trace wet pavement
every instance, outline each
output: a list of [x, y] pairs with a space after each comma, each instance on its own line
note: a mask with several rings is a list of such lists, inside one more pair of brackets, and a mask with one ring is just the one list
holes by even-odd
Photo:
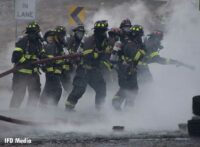
[[[174, 131], [164, 131], [136, 132], [130, 131], [126, 129], [126, 126], [124, 131], [113, 131], [111, 126], [107, 128], [111, 128], [107, 132], [99, 130], [95, 132], [94, 128], [91, 123], [91, 130], [87, 129], [81, 131], [81, 125], [77, 123], [72, 125], [73, 124], [61, 123], [56, 123], [51, 125], [31, 126], [26, 126], [0, 121], [0, 146], [51, 146], [80, 147], [134, 147], [132, 146], [141, 147], [200, 147], [200, 138], [193, 138], [189, 137], [187, 133], [180, 130]], [[31, 140], [31, 143], [26, 142], [21, 144], [17, 143], [5, 144], [5, 139], [7, 137], [15, 139], [18, 138], [22, 139]]]
[[57, 146], [78, 147], [131, 147], [135, 146], [144, 147], [199, 147], [200, 145], [200, 139], [196, 138], [191, 138], [186, 134], [182, 134], [182, 133], [178, 131], [172, 132], [157, 132], [134, 134], [128, 134], [124, 132], [113, 132], [112, 134], [106, 135], [95, 135], [91, 133], [83, 133], [69, 132], [67, 133], [42, 131], [44, 132], [42, 134], [39, 130], [35, 130], [31, 133], [32, 132], [28, 132], [26, 133], [30, 135], [23, 136], [25, 135], [17, 135], [17, 137], [22, 138], [26, 138], [31, 139], [31, 143], [29, 144], [5, 144], [2, 139], [0, 145], [11, 146], [22, 146], [20, 145], [29, 146]]

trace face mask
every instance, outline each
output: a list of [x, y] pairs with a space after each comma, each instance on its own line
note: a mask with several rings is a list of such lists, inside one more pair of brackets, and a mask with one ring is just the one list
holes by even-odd
[[40, 39], [40, 37], [38, 33], [34, 32], [33, 33], [29, 33], [28, 36], [29, 40], [34, 41], [36, 41]]
[[65, 46], [66, 44], [67, 46], [67, 36], [63, 35], [65, 36], [61, 35], [59, 35], [58, 38], [59, 43]]
[[122, 30], [124, 33], [128, 34], [130, 31], [130, 27], [123, 27]]
[[80, 32], [75, 32], [75, 35], [78, 40], [82, 40], [83, 36], [84, 36], [84, 32], [82, 32], [78, 31]]
[[58, 41], [61, 43], [65, 42], [64, 41], [64, 37], [66, 37], [62, 35], [58, 35]]
[[102, 43], [105, 38], [106, 40], [107, 35], [106, 31], [107, 33], [106, 29], [95, 29], [94, 31], [94, 35], [96, 39], [97, 39], [99, 43]]

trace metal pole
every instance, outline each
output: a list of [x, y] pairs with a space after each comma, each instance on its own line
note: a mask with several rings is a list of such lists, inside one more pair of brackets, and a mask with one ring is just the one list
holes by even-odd
[[15, 37], [17, 40], [18, 34], [18, 30], [17, 25], [18, 27], [18, 21], [16, 19], [16, 27], [15, 31], [16, 29], [15, 33]]
[[[17, 39], [18, 33], [17, 35], [18, 32], [17, 27], [18, 23], [15, 17], [15, 39]], [[17, 13], [16, 12], [15, 10], [16, 6], [16, 1], [14, 0], [14, 13]], [[15, 15], [16, 15], [17, 14], [15, 14]]]

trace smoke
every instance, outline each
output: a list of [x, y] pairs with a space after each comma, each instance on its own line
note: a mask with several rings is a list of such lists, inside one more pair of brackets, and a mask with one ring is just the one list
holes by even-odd
[[[100, 112], [96, 112], [94, 108], [94, 100], [95, 92], [88, 86], [86, 93], [79, 101], [76, 107], [77, 115], [73, 115], [71, 119], [82, 123], [78, 127], [72, 124], [64, 128], [63, 124], [53, 129], [57, 129], [61, 131], [73, 131], [81, 132], [106, 133], [111, 132], [112, 125], [124, 125], [127, 131], [137, 133], [137, 132], [150, 131], [177, 130], [179, 123], [186, 123], [188, 119], [190, 119], [192, 115], [191, 107], [192, 101], [192, 97], [197, 94], [199, 90], [198, 86], [199, 80], [198, 58], [199, 54], [198, 48], [199, 22], [199, 13], [192, 1], [186, 1], [186, 0], [181, 3], [179, 1], [175, 1], [169, 4], [166, 9], [172, 10], [166, 14], [165, 29], [166, 34], [163, 43], [165, 49], [159, 53], [160, 55], [165, 57], [179, 60], [197, 67], [195, 72], [183, 67], [178, 68], [172, 65], [165, 65], [153, 64], [149, 66], [154, 78], [154, 82], [147, 85], [141, 85], [140, 88], [139, 93], [135, 101], [135, 105], [133, 109], [122, 112], [116, 112], [112, 109], [111, 102], [112, 98], [118, 90], [118, 84], [116, 78], [109, 80], [113, 82], [107, 84], [107, 103], [105, 108]], [[110, 27], [118, 27], [124, 18], [130, 18], [133, 24], [140, 24], [144, 26], [146, 32], [157, 28], [152, 26], [154, 19], [153, 13], [141, 2], [137, 2], [132, 4], [128, 3], [124, 3], [113, 8], [103, 8], [94, 14], [90, 21], [90, 23], [86, 25], [92, 29], [92, 25], [96, 20], [107, 19]], [[76, 118], [78, 114], [81, 118]]]
[[[192, 116], [192, 97], [198, 94], [199, 90], [198, 86], [200, 78], [198, 76], [200, 72], [198, 67], [199, 57], [199, 28], [200, 24], [199, 20], [200, 14], [194, 3], [196, 1], [189, 1], [185, 0], [181, 2], [177, 0], [170, 3], [164, 9], [171, 10], [164, 15], [165, 19], [165, 31], [166, 33], [163, 41], [164, 49], [160, 53], [161, 56], [168, 58], [176, 59], [185, 63], [196, 66], [196, 70], [192, 71], [183, 67], [178, 67], [171, 65], [165, 65], [153, 64], [149, 66], [154, 78], [154, 83], [140, 87], [140, 91], [135, 103], [133, 110], [123, 113], [115, 113], [108, 107], [105, 113], [109, 118], [108, 124], [105, 122], [101, 125], [124, 125], [131, 130], [137, 131], [146, 130], [178, 130], [178, 123], [186, 123]], [[120, 22], [125, 18], [130, 18], [134, 24], [140, 24], [144, 26], [146, 32], [153, 30], [150, 22], [154, 21], [152, 14], [144, 4], [140, 2], [132, 3], [125, 3], [110, 9], [103, 8], [96, 13], [92, 19], [92, 22], [103, 19], [107, 19], [110, 26], [114, 27], [119, 26]], [[108, 88], [109, 97], [106, 98], [110, 102], [113, 94], [114, 95], [119, 86], [113, 85], [114, 89], [110, 90], [110, 85]], [[162, 11], [162, 7], [161, 9], [158, 11]]]
[[163, 56], [173, 58], [196, 67], [196, 71], [192, 71], [183, 67], [175, 68], [177, 67], [169, 66], [152, 65], [151, 70], [154, 76], [155, 81], [154, 82], [156, 89], [156, 93], [157, 95], [155, 99], [160, 102], [160, 111], [158, 108], [158, 112], [164, 112], [165, 116], [160, 114], [160, 120], [164, 120], [170, 127], [174, 128], [177, 124], [181, 122], [185, 122], [191, 118], [192, 110], [191, 108], [192, 104], [192, 97], [199, 94], [199, 70], [198, 65], [200, 52], [199, 51], [199, 41], [198, 41], [200, 30], [199, 26], [200, 24], [199, 18], [200, 14], [198, 10], [194, 4], [195, 0], [193, 1], [189, 1], [185, 0], [181, 1], [175, 0], [169, 6], [172, 12], [165, 24], [166, 28], [166, 32], [165, 37], [163, 42], [165, 49], [159, 53]]
[[[166, 33], [163, 41], [164, 49], [160, 52], [160, 56], [176, 59], [189, 64], [196, 66], [196, 70], [192, 71], [183, 67], [177, 67], [170, 65], [163, 65], [153, 64], [149, 66], [154, 78], [154, 82], [150, 84], [141, 86], [137, 97], [133, 109], [122, 112], [115, 112], [111, 106], [111, 100], [117, 91], [119, 87], [116, 79], [110, 79], [115, 81], [111, 84], [108, 84], [107, 89], [107, 102], [105, 108], [100, 112], [96, 112], [94, 106], [94, 102], [95, 92], [89, 87], [84, 95], [80, 100], [76, 107], [77, 112], [70, 114], [63, 112], [64, 102], [66, 97], [59, 102], [59, 108], [51, 110], [52, 111], [42, 113], [35, 111], [34, 116], [37, 121], [39, 117], [48, 120], [56, 120], [58, 117], [65, 118], [71, 122], [70, 124], [61, 123], [55, 126], [45, 127], [45, 129], [56, 131], [67, 132], [73, 131], [78, 132], [106, 133], [111, 132], [112, 125], [124, 125], [126, 130], [133, 132], [168, 130], [177, 130], [178, 124], [184, 122], [191, 118], [192, 114], [191, 107], [193, 96], [198, 94], [200, 90], [199, 86], [200, 80], [200, 70], [198, 67], [200, 51], [199, 50], [200, 18], [200, 13], [194, 4], [194, 0], [189, 1], [187, 0], [174, 0], [168, 5], [168, 9], [172, 11], [167, 16], [165, 23], [165, 27]], [[103, 8], [96, 12], [90, 20], [91, 23], [87, 24], [87, 28], [92, 28], [95, 21], [102, 19], [107, 19], [110, 27], [118, 27], [123, 19], [130, 18], [133, 24], [140, 24], [144, 26], [144, 31], [148, 33], [151, 30], [155, 29], [154, 25], [154, 20], [151, 12], [144, 3], [138, 1], [135, 3], [124, 3], [112, 8]]]
[[177, 129], [178, 124], [183, 122], [186, 123], [188, 119], [190, 119], [192, 115], [192, 96], [199, 94], [199, 70], [198, 66], [199, 58], [199, 37], [200, 27], [199, 29], [200, 24], [199, 20], [200, 14], [193, 1], [188, 1], [186, 0], [181, 2], [177, 0], [172, 2], [168, 6], [170, 10], [172, 10], [165, 23], [166, 33], [163, 41], [164, 49], [160, 53], [161, 56], [169, 58], [176, 59], [185, 63], [193, 65], [197, 68], [194, 72], [186, 68], [182, 67], [177, 68], [177, 67], [170, 65], [162, 66], [164, 65], [152, 64], [150, 65], [150, 69], [152, 73], [154, 78], [154, 82], [148, 87], [140, 87], [140, 94], [137, 100], [136, 112], [134, 112], [136, 121], [140, 121], [140, 127], [149, 129], [162, 130], [171, 130]]
[[147, 24], [151, 23], [151, 19], [152, 19], [151, 15], [151, 11], [145, 6], [143, 2], [139, 1], [132, 3], [125, 2], [121, 4], [111, 8], [112, 7], [106, 8], [102, 7], [99, 11], [95, 13], [93, 17], [89, 19], [90, 24], [85, 24], [89, 27], [87, 28], [92, 28], [95, 21], [100, 20], [108, 20], [109, 25], [110, 29], [112, 27], [119, 27], [122, 20], [128, 18], [130, 19], [133, 24], [139, 24], [143, 25], [146, 29], [148, 29], [148, 25]]

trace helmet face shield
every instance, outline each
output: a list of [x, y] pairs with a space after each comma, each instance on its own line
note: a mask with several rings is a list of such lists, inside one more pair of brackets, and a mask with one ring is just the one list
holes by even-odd
[[120, 27], [121, 30], [123, 27], [129, 27], [129, 29], [132, 25], [130, 19], [125, 19], [121, 22]]
[[130, 26], [125, 26], [121, 28], [123, 32], [130, 32]]

